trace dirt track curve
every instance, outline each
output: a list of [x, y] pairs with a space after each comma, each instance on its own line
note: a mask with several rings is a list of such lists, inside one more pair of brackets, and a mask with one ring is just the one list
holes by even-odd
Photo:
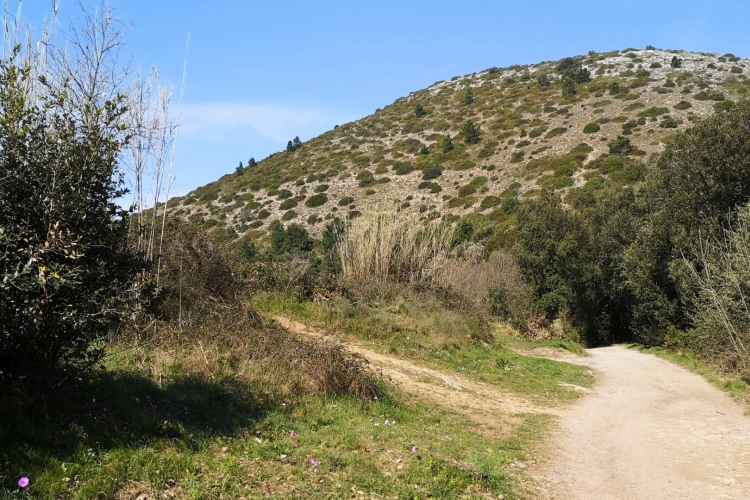
[[[455, 374], [447, 374], [358, 346], [346, 344], [347, 349], [363, 357], [407, 393], [464, 414], [491, 434], [502, 434], [513, 426], [514, 416], [521, 413], [542, 413], [558, 416], [558, 428], [545, 450], [544, 458], [528, 470], [533, 483], [531, 497], [552, 500], [715, 500], [750, 499], [750, 418], [737, 403], [699, 376], [659, 358], [620, 346], [591, 349], [588, 357], [563, 356], [561, 360], [589, 366], [597, 375], [597, 384], [589, 393], [565, 409], [539, 407], [487, 384], [475, 382]], [[310, 337], [325, 337], [326, 333], [282, 317], [275, 317], [282, 326], [292, 332]]]
[[653, 500], [699, 500], [750, 499], [750, 419], [739, 405], [699, 376], [659, 358], [620, 346], [590, 349], [591, 356], [580, 360], [597, 372], [598, 382], [591, 393], [574, 404], [562, 415], [557, 432], [548, 451], [549, 461], [535, 472], [541, 477], [543, 497], [562, 500], [648, 499]]

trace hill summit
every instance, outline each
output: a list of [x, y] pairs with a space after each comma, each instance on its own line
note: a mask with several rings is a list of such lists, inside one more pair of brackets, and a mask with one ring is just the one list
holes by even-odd
[[516, 204], [545, 190], [559, 190], [571, 204], [607, 186], [627, 186], [642, 181], [650, 160], [661, 151], [676, 131], [715, 111], [731, 107], [735, 101], [750, 96], [750, 61], [728, 54], [693, 53], [649, 48], [596, 53], [550, 62], [491, 69], [434, 83], [357, 121], [341, 125], [307, 142], [292, 141], [286, 151], [274, 154], [255, 165], [237, 171], [168, 203], [174, 215], [208, 227], [227, 240], [262, 237], [273, 220], [297, 222], [316, 234], [334, 217], [355, 217], [367, 208], [394, 209], [418, 214], [423, 220], [452, 219], [474, 215], [490, 219], [500, 226], [512, 220]]

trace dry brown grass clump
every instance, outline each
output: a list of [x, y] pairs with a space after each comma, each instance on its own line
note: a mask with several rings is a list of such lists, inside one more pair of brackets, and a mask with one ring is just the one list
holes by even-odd
[[429, 284], [436, 270], [448, 259], [455, 230], [453, 225], [442, 223], [424, 223], [416, 217], [396, 212], [371, 212], [350, 221], [338, 243], [337, 251], [340, 259], [343, 279], [346, 284], [369, 285], [379, 288], [388, 283]]
[[128, 351], [136, 353], [135, 363], [159, 380], [176, 371], [216, 381], [230, 379], [252, 383], [271, 395], [290, 397], [306, 394], [346, 394], [369, 400], [378, 395], [380, 391], [377, 379], [369, 370], [365, 362], [351, 355], [338, 346], [324, 342], [298, 338], [275, 325], [265, 322], [242, 298], [248, 291], [244, 283], [235, 276], [225, 254], [202, 233], [186, 226], [174, 225], [169, 229], [162, 258], [160, 286], [147, 310], [114, 340], [116, 347], [126, 346]]
[[[532, 292], [523, 279], [515, 256], [506, 251], [495, 251], [485, 259], [483, 246], [472, 244], [457, 248], [448, 259], [446, 259], [433, 275], [433, 283], [440, 287], [454, 292], [478, 307], [493, 309], [496, 314], [524, 318], [529, 315], [532, 298]], [[498, 307], [504, 308], [504, 311], [497, 310]], [[502, 304], [496, 302], [502, 300]]]
[[369, 369], [365, 361], [348, 353], [339, 346], [330, 342], [298, 338], [280, 327], [259, 320], [253, 310], [241, 304], [230, 308], [218, 307], [200, 323], [182, 330], [173, 322], [159, 324], [148, 338], [129, 336], [120, 337], [118, 347], [126, 347], [136, 354], [136, 364], [156, 380], [161, 380], [176, 371], [216, 382], [231, 380], [248, 383], [262, 389], [267, 395], [279, 398], [292, 398], [308, 394], [349, 395], [365, 400], [372, 400], [381, 393], [378, 379]]

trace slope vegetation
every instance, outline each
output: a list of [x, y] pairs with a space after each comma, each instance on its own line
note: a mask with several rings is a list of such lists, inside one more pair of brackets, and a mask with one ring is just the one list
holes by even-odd
[[212, 229], [227, 239], [260, 237], [274, 220], [298, 222], [319, 234], [328, 219], [357, 215], [366, 208], [378, 207], [418, 213], [424, 220], [482, 215], [501, 228], [512, 224], [517, 201], [535, 196], [543, 189], [564, 191], [571, 201], [607, 185], [632, 185], [642, 179], [650, 159], [663, 148], [675, 131], [688, 127], [695, 120], [750, 94], [750, 61], [733, 56], [648, 49], [629, 49], [525, 66], [495, 68], [441, 82], [411, 94], [358, 121], [339, 126], [307, 142], [293, 145], [288, 151], [274, 154], [256, 165], [225, 176], [169, 203], [176, 215]]

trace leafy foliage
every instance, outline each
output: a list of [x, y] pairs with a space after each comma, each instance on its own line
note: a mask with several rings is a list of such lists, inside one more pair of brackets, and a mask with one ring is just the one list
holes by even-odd
[[30, 100], [25, 88], [28, 70], [11, 59], [0, 64], [0, 380], [33, 378], [53, 383], [55, 374], [85, 370], [95, 365], [103, 355], [100, 341], [121, 319], [135, 273], [141, 268], [140, 261], [125, 247], [129, 215], [114, 202], [125, 192], [116, 157], [126, 142], [121, 130], [124, 108], [120, 98], [105, 102], [101, 109], [77, 113], [65, 88], [46, 87], [47, 95], [37, 102]]

